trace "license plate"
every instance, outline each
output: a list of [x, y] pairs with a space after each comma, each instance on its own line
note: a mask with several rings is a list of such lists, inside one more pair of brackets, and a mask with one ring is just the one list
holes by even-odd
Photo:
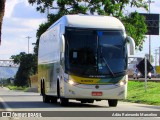
[[102, 92], [92, 92], [92, 96], [102, 96]]

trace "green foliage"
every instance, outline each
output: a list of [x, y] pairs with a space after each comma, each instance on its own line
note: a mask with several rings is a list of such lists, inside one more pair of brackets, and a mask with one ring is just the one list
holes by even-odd
[[19, 86], [8, 85], [7, 87], [11, 90], [24, 90], [24, 91], [29, 87], [23, 86], [25, 87]]
[[15, 77], [15, 85], [18, 86], [27, 86], [25, 85], [29, 86], [29, 76], [35, 74], [37, 71], [37, 57], [33, 54], [27, 54], [23, 52], [18, 55], [15, 55], [11, 56], [12, 60], [13, 58], [15, 63], [20, 63], [20, 66]]
[[49, 27], [51, 25], [62, 16], [64, 15], [71, 14], [90, 14], [107, 15], [116, 17], [120, 19], [124, 24], [128, 35], [129, 35], [134, 38], [136, 44], [136, 48], [140, 50], [142, 50], [142, 46], [144, 41], [145, 36], [144, 36], [147, 31], [146, 25], [144, 21], [145, 19], [136, 12], [134, 12], [127, 16], [124, 13], [126, 6], [141, 8], [148, 9], [147, 3], [145, 1], [141, 0], [132, 0], [134, 1], [126, 0], [28, 0], [29, 3], [33, 5], [34, 4], [38, 5], [37, 6], [37, 11], [41, 12], [42, 13], [46, 12], [48, 10], [58, 10], [58, 12], [53, 14], [48, 14], [48, 22], [44, 23], [40, 25], [38, 30], [37, 31], [37, 40], [36, 44], [34, 48], [35, 55], [38, 56], [38, 46], [40, 37]]
[[27, 53], [23, 52], [19, 53], [21, 54], [16, 55], [12, 55], [11, 58], [12, 58], [14, 63], [16, 64], [20, 64], [20, 61], [21, 57], [25, 55]]
[[145, 34], [147, 31], [147, 27], [144, 21], [145, 21], [145, 18], [142, 16], [138, 14], [140, 13], [135, 12], [133, 13], [132, 13], [128, 16], [123, 17], [122, 20], [124, 24], [128, 35], [133, 37], [134, 41], [135, 39], [136, 47], [137, 49], [142, 50], [143, 42], [144, 42]]
[[58, 15], [62, 13], [63, 15], [68, 14], [76, 14], [81, 13], [85, 14], [88, 13], [92, 14], [97, 13], [100, 15], [110, 15], [118, 17], [123, 16], [123, 11], [127, 5], [131, 5], [129, 6], [134, 7], [140, 8], [141, 7], [147, 9], [147, 4], [145, 1], [141, 0], [135, 0], [131, 1], [127, 0], [28, 0], [29, 3], [33, 5], [34, 4], [38, 5], [37, 6], [37, 11], [39, 11], [42, 13], [43, 13], [48, 9], [59, 9]]
[[129, 81], [128, 86], [128, 93], [126, 101], [134, 102], [138, 103], [142, 103], [156, 105], [160, 105], [160, 83], [156, 82], [148, 82], [147, 85], [147, 92], [145, 92], [144, 87], [144, 82], [137, 82]]
[[145, 1], [141, 0], [134, 0], [132, 1], [126, 0], [82, 0], [29, 0], [27, 1], [31, 4], [36, 4], [37, 6], [37, 11], [38, 11], [42, 13], [46, 12], [49, 9], [58, 9], [58, 13], [54, 14], [49, 14], [48, 21], [47, 23], [43, 24], [41, 24], [37, 32], [37, 41], [36, 45], [34, 49], [36, 56], [38, 51], [38, 46], [40, 35], [44, 32], [45, 32], [48, 27], [58, 19], [62, 16], [68, 14], [80, 14], [78, 13], [86, 14], [90, 14], [109, 15], [114, 16], [118, 18], [123, 21], [124, 24], [127, 32], [128, 34], [129, 35], [134, 38], [136, 44], [136, 48], [140, 50], [142, 50], [142, 46], [144, 41], [145, 36], [144, 36], [147, 31], [145, 21], [144, 23], [144, 18], [137, 13], [138, 12], [131, 13], [131, 15], [127, 16], [124, 15], [124, 13], [126, 6], [141, 8], [148, 9], [147, 3]]

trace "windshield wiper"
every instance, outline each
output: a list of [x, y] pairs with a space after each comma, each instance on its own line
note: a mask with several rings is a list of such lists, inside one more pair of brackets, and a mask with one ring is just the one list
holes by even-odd
[[115, 75], [108, 64], [105, 58], [102, 56], [103, 59], [105, 63], [113, 77], [115, 77]]
[[105, 63], [108, 68], [110, 73], [111, 73], [113, 77], [117, 77], [115, 75], [108, 64], [106, 60], [103, 56], [102, 47], [104, 46], [100, 46], [101, 48], [100, 52], [101, 54], [100, 55], [103, 59]]

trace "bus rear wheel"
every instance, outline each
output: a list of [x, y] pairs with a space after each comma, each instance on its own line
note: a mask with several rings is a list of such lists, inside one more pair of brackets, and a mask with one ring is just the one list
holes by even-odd
[[115, 100], [111, 99], [113, 100], [108, 100], [109, 107], [116, 107], [118, 102], [118, 100], [113, 99]]

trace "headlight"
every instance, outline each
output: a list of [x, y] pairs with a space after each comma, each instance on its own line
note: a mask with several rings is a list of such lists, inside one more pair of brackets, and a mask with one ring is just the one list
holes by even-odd
[[140, 73], [136, 74], [139, 76], [142, 74]]
[[119, 84], [120, 86], [124, 86], [126, 83], [126, 81], [124, 80], [120, 81]]
[[73, 83], [75, 82], [71, 80], [70, 79], [68, 83], [71, 85], [75, 84]]
[[73, 79], [70, 77], [68, 77], [70, 76], [66, 74], [64, 77], [64, 81], [69, 84], [72, 85], [78, 85], [80, 83], [78, 83]]
[[66, 81], [68, 84], [73, 85], [78, 85], [80, 83], [78, 83], [73, 80], [70, 80]]
[[151, 76], [151, 72], [150, 73], [149, 71], [148, 76]]

